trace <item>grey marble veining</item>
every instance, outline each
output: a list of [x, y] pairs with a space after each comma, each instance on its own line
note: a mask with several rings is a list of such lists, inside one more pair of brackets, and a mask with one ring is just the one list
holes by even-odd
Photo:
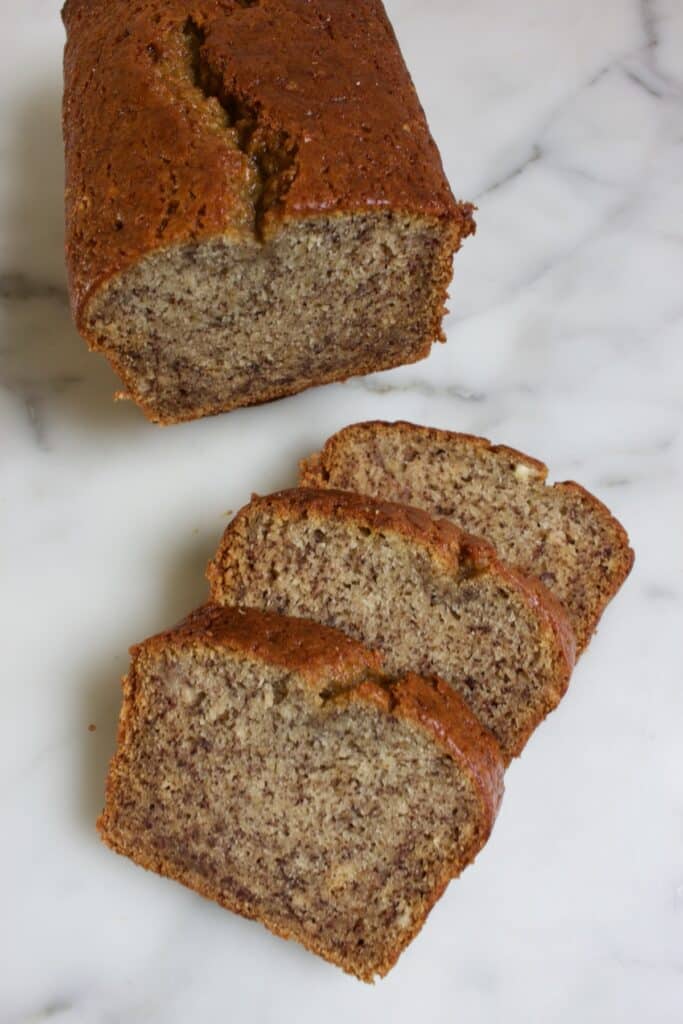
[[[457, 195], [478, 202], [478, 232], [457, 257], [447, 337], [423, 363], [310, 392], [272, 405], [164, 430], [152, 427], [130, 403], [111, 401], [119, 382], [101, 358], [88, 353], [70, 321], [63, 260], [60, 114], [62, 33], [56, 0], [27, 0], [14, 8], [0, 70], [0, 517], [0, 606], [3, 612], [5, 725], [0, 752], [0, 1024], [187, 1024], [349, 1021], [600, 1024], [678, 1024], [683, 1018], [683, 529], [683, 8], [678, 0], [520, 0], [388, 0], [389, 8]], [[553, 480], [577, 479], [605, 500], [630, 531], [637, 565], [576, 671], [567, 696], [508, 772], [506, 798], [490, 844], [434, 910], [424, 931], [386, 981], [367, 989], [299, 949], [106, 851], [93, 832], [115, 731], [128, 645], [175, 620], [205, 597], [204, 568], [230, 513], [252, 494], [294, 484], [297, 461], [345, 423], [368, 418], [407, 419], [489, 436], [545, 460]]]

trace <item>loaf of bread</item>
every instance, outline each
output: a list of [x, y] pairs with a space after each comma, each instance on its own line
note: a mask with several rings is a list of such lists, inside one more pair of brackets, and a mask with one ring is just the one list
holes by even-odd
[[435, 521], [421, 511], [344, 492], [301, 489], [253, 499], [233, 520], [208, 571], [213, 601], [221, 604], [249, 606], [312, 619], [344, 631], [367, 646], [381, 650], [388, 671], [439, 675], [459, 692], [483, 724], [493, 732], [507, 759], [520, 753], [533, 729], [558, 703], [567, 686], [573, 662], [574, 640], [563, 612], [543, 586], [500, 564], [491, 545], [466, 535], [445, 520]]
[[136, 647], [124, 691], [117, 750], [109, 772], [105, 808], [98, 825], [106, 844], [145, 867], [179, 881], [233, 911], [262, 922], [276, 934], [293, 939], [367, 982], [387, 972], [419, 929], [446, 884], [470, 862], [488, 838], [502, 793], [502, 759], [495, 743], [446, 684], [409, 675], [390, 681], [383, 676], [379, 657], [342, 635], [313, 623], [258, 612], [206, 606], [179, 626]]
[[270, 400], [315, 385], [424, 358], [439, 337], [454, 251], [474, 228], [471, 204], [456, 203], [381, 0], [208, 0], [198, 5], [183, 0], [67, 0], [63, 14], [66, 27], [64, 125], [66, 160], [67, 255], [73, 311], [78, 328], [92, 348], [104, 352], [124, 382], [125, 391], [153, 421], [171, 423]]
[[528, 574], [536, 575], [564, 606], [574, 631], [579, 653], [586, 647], [605, 608], [630, 572], [634, 557], [625, 530], [600, 501], [574, 481], [546, 485], [547, 467], [537, 460], [508, 447], [491, 445], [487, 439], [404, 423], [365, 422], [349, 426], [329, 439], [320, 453], [301, 463], [301, 481], [304, 486], [352, 490], [419, 507], [438, 517], [445, 517], [461, 528], [491, 540], [501, 558]]

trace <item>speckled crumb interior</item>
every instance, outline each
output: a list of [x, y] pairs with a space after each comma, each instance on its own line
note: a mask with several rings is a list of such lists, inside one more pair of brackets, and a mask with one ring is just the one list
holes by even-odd
[[235, 241], [227, 237], [158, 250], [113, 279], [96, 293], [88, 308], [87, 325], [98, 346], [114, 359], [131, 393], [159, 420], [172, 420], [257, 402], [319, 383], [422, 358], [439, 335], [443, 287], [450, 274], [452, 246], [437, 223], [383, 213], [333, 217], [290, 223], [264, 242], [252, 236]]
[[125, 727], [113, 765], [101, 828], [107, 842], [144, 865], [170, 875], [239, 912], [261, 920], [277, 932], [293, 936], [366, 980], [387, 969], [421, 924], [437, 892], [467, 861], [479, 843], [479, 805], [471, 781], [424, 732], [370, 704], [336, 698], [330, 680], [318, 692], [294, 673], [211, 648], [169, 650], [139, 655], [128, 685]]

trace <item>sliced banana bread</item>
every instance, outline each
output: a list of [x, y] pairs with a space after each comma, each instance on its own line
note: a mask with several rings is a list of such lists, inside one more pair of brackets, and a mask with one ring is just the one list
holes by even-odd
[[260, 612], [205, 606], [174, 629], [135, 646], [124, 691], [117, 750], [109, 772], [105, 808], [98, 825], [105, 843], [147, 868], [177, 880], [231, 910], [264, 923], [273, 933], [293, 939], [367, 982], [387, 972], [419, 929], [442, 890], [476, 855], [490, 833], [502, 793], [503, 763], [497, 746], [460, 699], [441, 681], [409, 675], [393, 681], [382, 675], [380, 658], [343, 635], [313, 623]]
[[576, 636], [578, 652], [586, 647], [605, 608], [630, 572], [634, 557], [625, 530], [600, 501], [574, 481], [547, 486], [547, 468], [543, 463], [506, 446], [494, 446], [484, 438], [438, 430], [406, 423], [369, 422], [352, 425], [329, 438], [322, 451], [301, 463], [301, 482], [305, 486], [352, 490], [423, 508], [433, 515], [445, 517], [461, 528], [491, 540], [503, 560], [540, 579], [565, 607]]
[[573, 636], [561, 609], [542, 585], [500, 564], [491, 545], [468, 536], [445, 520], [435, 521], [422, 511], [345, 492], [299, 489], [252, 500], [231, 522], [208, 572], [213, 600], [221, 604], [250, 606], [313, 619], [341, 629], [371, 647], [381, 649], [388, 671], [439, 675], [458, 690], [485, 726], [494, 733], [507, 759], [519, 753], [534, 728], [559, 701], [566, 688], [573, 662]]

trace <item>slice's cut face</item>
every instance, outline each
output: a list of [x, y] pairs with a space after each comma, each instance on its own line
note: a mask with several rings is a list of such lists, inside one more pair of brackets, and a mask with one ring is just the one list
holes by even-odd
[[491, 541], [503, 561], [539, 578], [565, 608], [576, 635], [578, 650], [585, 648], [607, 603], [621, 586], [634, 561], [626, 533], [600, 501], [575, 483], [546, 485], [547, 469], [541, 462], [508, 448], [491, 446], [485, 439], [401, 423], [370, 422], [353, 425], [332, 436], [321, 452], [302, 465], [302, 484], [350, 490], [416, 506], [450, 521], [461, 528]]
[[457, 236], [454, 227], [432, 220], [382, 213], [368, 213], [290, 222], [264, 240], [247, 233], [168, 247], [149, 255], [111, 279], [94, 294], [87, 307], [85, 328], [94, 345], [109, 357], [131, 395], [154, 420], [169, 422], [257, 403], [314, 385], [423, 358], [438, 337]]
[[301, 672], [216, 644], [210, 636], [182, 643], [172, 639], [138, 647], [125, 688], [118, 749], [110, 770], [106, 807], [99, 824], [105, 842], [142, 865], [180, 881], [230, 909], [263, 922], [278, 935], [290, 937], [365, 980], [387, 972], [414, 935], [447, 882], [472, 859], [485, 840], [492, 823], [475, 776], [461, 769], [425, 729], [392, 713], [373, 672], [365, 685], [337, 687], [334, 658], [315, 684]]
[[[294, 491], [255, 500], [232, 521], [209, 573], [214, 601], [263, 609], [309, 618], [340, 629], [380, 652], [390, 672], [414, 671], [424, 675], [436, 674], [452, 685], [496, 738], [508, 759], [519, 753], [536, 725], [557, 705], [567, 685], [573, 658], [562, 634], [515, 574], [504, 571], [489, 548], [473, 560], [464, 548], [440, 548], [426, 542], [418, 526], [413, 531], [380, 524], [378, 519], [389, 507], [399, 520], [411, 511], [356, 499], [336, 492]], [[349, 504], [362, 504], [362, 516], [349, 514]]]

